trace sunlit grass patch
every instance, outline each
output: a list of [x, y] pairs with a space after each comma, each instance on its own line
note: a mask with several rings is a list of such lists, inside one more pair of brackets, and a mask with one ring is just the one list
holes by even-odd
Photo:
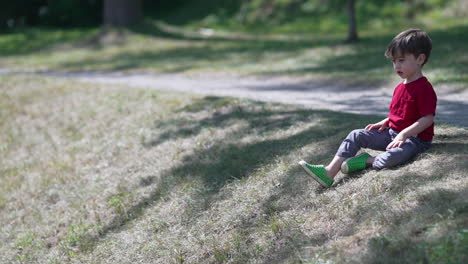
[[[119, 202], [114, 199], [106, 203], [106, 193], [92, 193], [106, 184], [100, 171], [110, 166], [109, 163], [115, 162], [122, 151], [133, 148], [133, 143], [139, 144], [138, 140], [142, 123], [150, 124], [156, 118], [164, 118], [167, 110], [175, 107], [170, 103], [165, 103], [177, 97], [157, 92], [140, 90], [126, 93], [120, 87], [98, 87], [45, 78], [6, 75], [1, 77], [2, 84], [1, 95], [2, 104], [0, 108], [2, 120], [0, 125], [2, 146], [0, 154], [1, 175], [0, 202], [2, 213], [2, 225], [9, 230], [18, 230], [7, 233], [5, 244], [19, 234], [19, 230], [29, 230], [39, 236], [36, 240], [53, 248], [60, 244], [68, 251], [67, 233], [74, 232], [83, 228], [66, 231], [68, 225], [91, 226], [98, 224], [106, 216], [97, 213], [100, 207], [108, 207], [110, 216], [112, 212], [119, 214], [124, 213], [125, 201]], [[21, 251], [16, 257], [27, 259], [36, 259], [40, 262], [52, 256], [34, 251]], [[126, 121], [131, 116], [151, 116], [151, 119], [139, 118], [140, 125]], [[178, 108], [191, 97], [186, 97], [177, 100]], [[78, 251], [88, 246], [73, 242], [73, 249], [77, 245]], [[13, 226], [4, 226], [5, 222], [17, 223]], [[8, 259], [12, 262], [14, 255], [10, 254]], [[89, 216], [98, 223], [88, 221]], [[134, 105], [127, 103], [134, 98]], [[68, 253], [77, 254], [74, 249]], [[147, 103], [141, 105], [140, 99]], [[86, 188], [93, 191], [87, 193]]]
[[[394, 76], [391, 64], [383, 55], [386, 46], [394, 35], [407, 28], [406, 24], [398, 27], [384, 30], [364, 30], [360, 41], [356, 43], [344, 43], [340, 37], [328, 34], [307, 33], [279, 35], [276, 39], [265, 33], [246, 33], [248, 38], [237, 37], [235, 32], [226, 32], [223, 36], [210, 38], [184, 36], [183, 34], [165, 32], [151, 20], [139, 28], [125, 29], [65, 30], [61, 31], [44, 29], [31, 30], [36, 37], [17, 43], [14, 36], [30, 33], [15, 33], [0, 36], [0, 42], [4, 42], [6, 46], [34, 46], [19, 52], [6, 52], [0, 55], [0, 61], [4, 67], [20, 70], [93, 71], [116, 71], [131, 72], [136, 71], [178, 73], [221, 72], [242, 75], [287, 75], [317, 77], [344, 80], [373, 80], [388, 81]], [[434, 85], [467, 86], [465, 44], [468, 32], [466, 22], [461, 21], [457, 23], [449, 23], [444, 26], [424, 27], [434, 41], [432, 55], [424, 70]], [[50, 35], [61, 35], [50, 42], [45, 49], [40, 48]], [[32, 44], [22, 45], [24, 41]]]

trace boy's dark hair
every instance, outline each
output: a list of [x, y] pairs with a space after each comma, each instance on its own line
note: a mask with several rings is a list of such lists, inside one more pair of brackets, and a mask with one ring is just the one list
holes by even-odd
[[392, 58], [399, 55], [409, 54], [413, 54], [417, 58], [420, 54], [424, 54], [426, 58], [423, 65], [427, 62], [431, 53], [432, 46], [432, 42], [430, 38], [427, 33], [419, 29], [409, 29], [400, 33], [391, 41], [386, 50], [385, 55], [388, 58]]

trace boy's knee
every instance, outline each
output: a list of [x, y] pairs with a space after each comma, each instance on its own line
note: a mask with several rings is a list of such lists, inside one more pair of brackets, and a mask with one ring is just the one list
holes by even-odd
[[372, 165], [373, 168], [379, 170], [386, 168], [389, 168], [398, 165], [395, 158], [393, 158], [390, 156], [388, 156], [380, 157], [380, 155], [376, 157]]
[[367, 133], [365, 132], [368, 130], [362, 129], [356, 129], [354, 130], [353, 130], [348, 134], [348, 138], [357, 139], [363, 135]]
[[411, 153], [400, 148], [396, 148], [381, 154], [377, 156], [376, 157], [372, 165], [373, 168], [379, 170], [381, 169], [394, 167], [403, 164], [409, 160], [413, 155], [413, 153]]

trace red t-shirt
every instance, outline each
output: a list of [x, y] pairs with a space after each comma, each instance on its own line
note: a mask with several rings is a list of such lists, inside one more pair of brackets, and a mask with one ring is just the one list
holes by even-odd
[[[401, 131], [415, 123], [421, 117], [431, 114], [435, 115], [437, 101], [437, 97], [432, 86], [424, 76], [407, 84], [401, 83], [395, 87], [392, 100], [389, 109], [389, 126], [396, 131]], [[417, 135], [417, 137], [424, 141], [431, 141], [434, 135], [434, 122], [433, 124]]]

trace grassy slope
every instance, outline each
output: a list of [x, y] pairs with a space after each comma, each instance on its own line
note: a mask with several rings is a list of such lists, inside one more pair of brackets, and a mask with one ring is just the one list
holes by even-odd
[[[341, 175], [335, 188], [324, 190], [304, 174], [296, 164], [300, 158], [320, 163], [329, 161], [345, 133], [379, 118], [308, 110], [296, 107], [225, 98], [199, 97], [133, 89], [80, 84], [45, 78], [0, 75], [0, 263], [82, 263], [105, 262], [209, 263], [282, 262], [455, 263], [467, 262], [468, 238], [467, 180], [468, 132], [465, 128], [438, 126], [433, 148], [409, 165], [379, 172], [369, 171], [349, 177]], [[127, 31], [29, 29], [0, 36], [0, 67], [69, 71], [95, 70], [152, 71], [183, 73], [218, 71], [240, 74], [286, 74], [299, 76], [386, 80], [391, 76], [391, 67], [382, 55], [385, 46], [394, 34], [408, 26], [404, 23], [384, 32], [361, 28], [364, 40], [355, 44], [340, 43], [345, 29], [328, 20], [330, 30], [315, 34], [309, 20], [299, 20], [267, 30], [279, 37], [261, 33], [265, 28], [255, 29], [254, 37], [232, 34], [206, 39], [163, 30], [150, 21], [144, 26]], [[433, 56], [426, 68], [427, 75], [441, 92], [463, 90], [468, 86], [466, 44], [468, 38], [467, 19], [433, 19], [426, 15], [426, 23], [415, 23], [430, 32], [434, 42]], [[201, 21], [185, 28], [211, 25]], [[328, 34], [340, 28], [339, 34]]]
[[468, 177], [468, 129], [438, 125], [433, 148], [409, 164], [392, 170], [368, 171], [352, 176], [339, 175], [335, 188], [324, 189], [305, 175], [296, 163], [301, 158], [320, 164], [328, 161], [347, 132], [378, 119], [377, 117], [308, 110], [298, 107], [226, 98], [193, 96], [134, 89], [77, 83], [47, 78], [20, 76], [0, 76], [0, 232], [0, 262], [43, 263], [184, 263], [296, 263], [300, 262], [321, 263], [460, 263], [468, 261]]

